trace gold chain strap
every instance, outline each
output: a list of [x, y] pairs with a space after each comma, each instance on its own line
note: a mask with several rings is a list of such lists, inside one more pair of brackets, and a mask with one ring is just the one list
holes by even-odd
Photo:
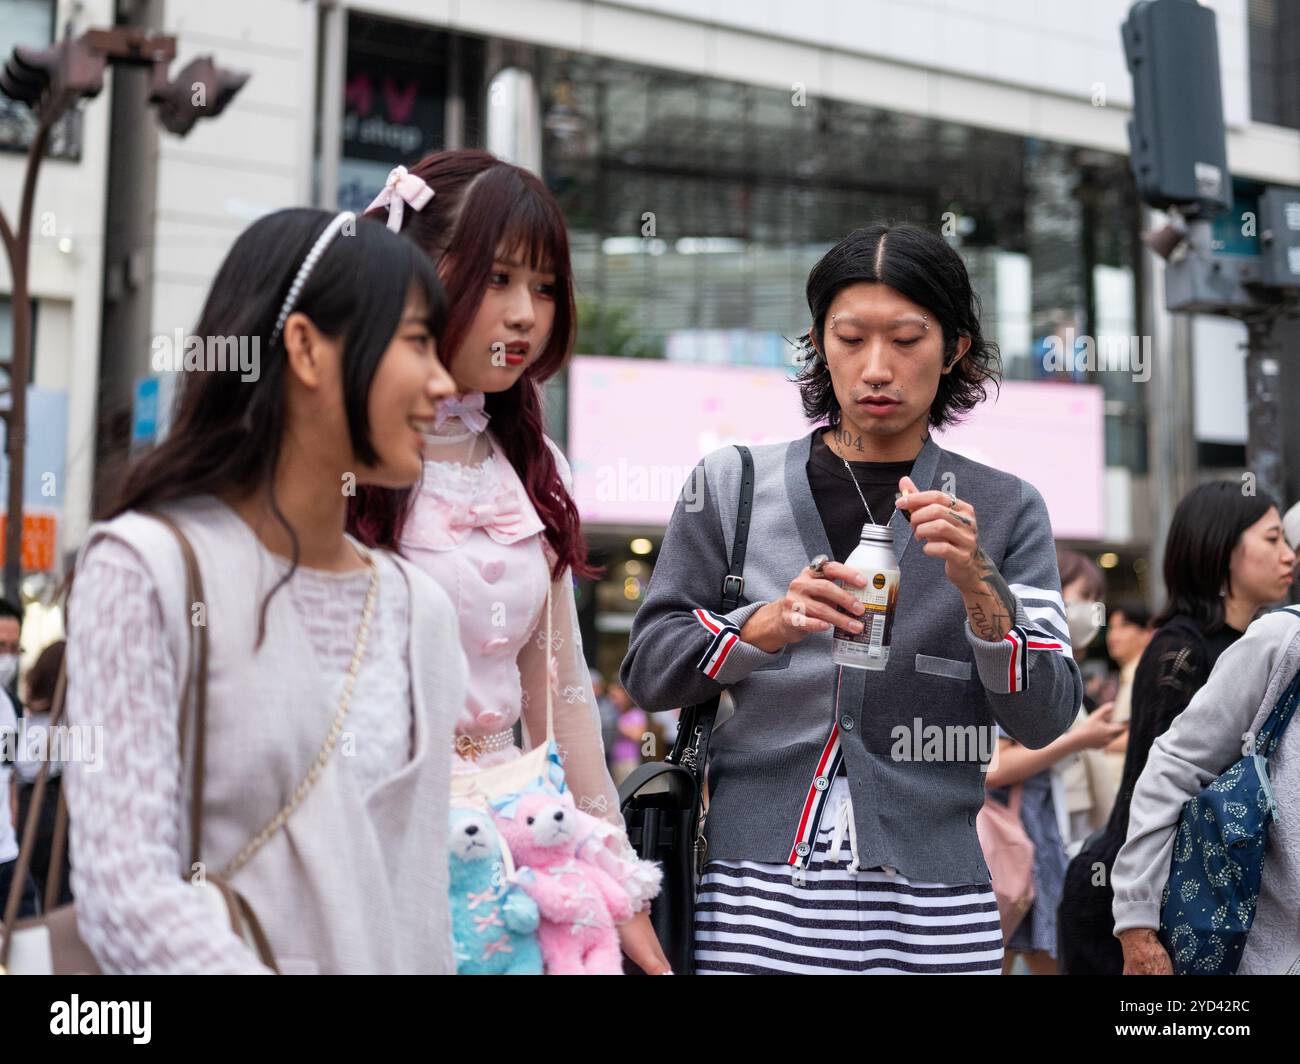
[[313, 763], [295, 790], [289, 801], [235, 857], [218, 874], [223, 878], [228, 878], [238, 871], [274, 836], [299, 806], [313, 786], [327, 763], [341, 734], [367, 644], [378, 592], [379, 570], [372, 552], [367, 552], [366, 558], [371, 574], [353, 654], [347, 674], [341, 699], [331, 728]]

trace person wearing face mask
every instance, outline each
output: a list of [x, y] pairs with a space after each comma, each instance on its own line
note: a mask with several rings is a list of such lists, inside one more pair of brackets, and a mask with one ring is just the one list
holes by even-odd
[[[1101, 827], [1109, 816], [1117, 784], [1110, 779], [1104, 751], [1087, 747], [1060, 761], [1052, 769], [1058, 824], [1068, 853], [1073, 857], [1088, 836]], [[1058, 564], [1062, 573], [1062, 592], [1073, 653], [1081, 668], [1088, 649], [1098, 637], [1104, 615], [1105, 580], [1101, 570], [1091, 559], [1076, 551], [1058, 547]], [[1082, 725], [1100, 705], [1086, 686], [1076, 725]], [[1116, 719], [1113, 702], [1100, 706], [1105, 712], [1103, 718], [1119, 725], [1124, 722]], [[1124, 740], [1121, 731], [1107, 748]]]
[[21, 610], [7, 599], [0, 599], [0, 690], [8, 699], [16, 714], [21, 714], [21, 704], [18, 697], [18, 673], [21, 650], [21, 637], [22, 615]]
[[[0, 904], [8, 897], [19, 853], [17, 827], [22, 821], [18, 818], [17, 793], [12, 781], [17, 760], [18, 716], [15, 699], [10, 693], [15, 685], [20, 651], [21, 613], [12, 603], [0, 598]], [[34, 916], [38, 911], [36, 882], [29, 873], [21, 893], [19, 917]]]
[[1167, 731], [1205, 683], [1221, 654], [1238, 640], [1259, 609], [1286, 596], [1295, 555], [1283, 539], [1277, 510], [1268, 495], [1244, 495], [1238, 482], [1205, 483], [1187, 494], [1177, 507], [1167, 535], [1163, 565], [1167, 604], [1153, 622], [1156, 628], [1135, 672], [1124, 768], [1117, 797], [1106, 827], [1070, 862], [1059, 912], [1063, 968], [1067, 974], [1120, 974], [1124, 966], [1123, 950], [1114, 937], [1112, 869], [1128, 832], [1135, 790], [1155, 741]]
[[[1008, 942], [1003, 972], [1009, 972], [1019, 955], [1032, 974], [1055, 974], [1058, 966], [1057, 913], [1073, 832], [1089, 821], [1094, 803], [1093, 777], [1084, 759], [1106, 747], [1123, 733], [1123, 726], [1113, 723], [1111, 703], [1097, 707], [1091, 698], [1084, 694], [1074, 726], [1057, 740], [1042, 749], [1030, 750], [1003, 734], [999, 737], [999, 754], [986, 779], [990, 798], [1008, 803], [1012, 786], [1021, 785], [1021, 821], [1035, 848], [1033, 875], [1035, 897], [1032, 906]], [[1088, 644], [1097, 636], [1099, 608], [1105, 586], [1099, 569], [1087, 558], [1073, 551], [1058, 548], [1057, 555], [1062, 585], [1062, 599], [1070, 644], [1076, 661], [1081, 661]], [[1050, 627], [1060, 621], [1046, 615], [1039, 622]]]

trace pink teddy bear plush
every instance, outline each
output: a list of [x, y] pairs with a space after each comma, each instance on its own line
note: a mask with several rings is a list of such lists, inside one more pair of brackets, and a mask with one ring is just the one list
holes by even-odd
[[507, 843], [519, 872], [518, 883], [537, 903], [541, 919], [537, 934], [547, 974], [622, 974], [622, 957], [616, 925], [632, 918], [632, 901], [626, 889], [604, 870], [578, 853], [589, 832], [584, 815], [559, 798], [535, 792], [519, 798], [511, 816], [496, 816], [498, 830]]

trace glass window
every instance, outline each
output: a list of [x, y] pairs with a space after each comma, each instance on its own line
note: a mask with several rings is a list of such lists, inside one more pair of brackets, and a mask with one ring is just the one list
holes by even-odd
[[614, 62], [586, 55], [541, 50], [539, 70], [546, 176], [570, 222], [577, 285], [580, 353], [794, 366], [787, 338], [802, 332], [809, 322], [804, 290], [810, 268], [833, 243], [856, 226], [878, 220], [907, 221], [943, 230], [965, 259], [982, 302], [984, 328], [1001, 346], [1006, 377], [1102, 383], [1108, 399], [1107, 461], [1139, 471], [1145, 468], [1145, 425], [1141, 394], [1128, 374], [1075, 365], [1049, 369], [1042, 356], [1053, 344], [1085, 346], [1082, 338], [1105, 332], [1109, 343], [1136, 333], [1137, 208], [1127, 161], [1119, 156], [814, 97]]
[[363, 210], [381, 187], [393, 166], [412, 162], [443, 146], [448, 63], [448, 35], [423, 26], [350, 14], [348, 20], [347, 53], [339, 176], [339, 209]]
[[1300, 129], [1300, 6], [1292, 0], [1248, 0], [1250, 86], [1252, 118], [1256, 121]]

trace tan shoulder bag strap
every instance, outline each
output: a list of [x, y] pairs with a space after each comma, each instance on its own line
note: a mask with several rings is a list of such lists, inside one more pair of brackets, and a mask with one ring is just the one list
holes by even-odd
[[192, 545], [177, 523], [171, 517], [156, 511], [140, 511], [166, 526], [176, 538], [185, 568], [190, 630], [189, 647], [190, 657], [183, 682], [178, 727], [182, 771], [186, 761], [187, 733], [191, 716], [189, 711], [191, 699], [193, 703], [192, 717], [194, 737], [190, 815], [190, 861], [186, 871], [187, 877], [200, 861], [202, 839], [208, 666], [209, 642], [205, 616], [203, 624], [194, 624], [192, 611], [195, 605], [204, 602], [204, 589], [200, 570]]

